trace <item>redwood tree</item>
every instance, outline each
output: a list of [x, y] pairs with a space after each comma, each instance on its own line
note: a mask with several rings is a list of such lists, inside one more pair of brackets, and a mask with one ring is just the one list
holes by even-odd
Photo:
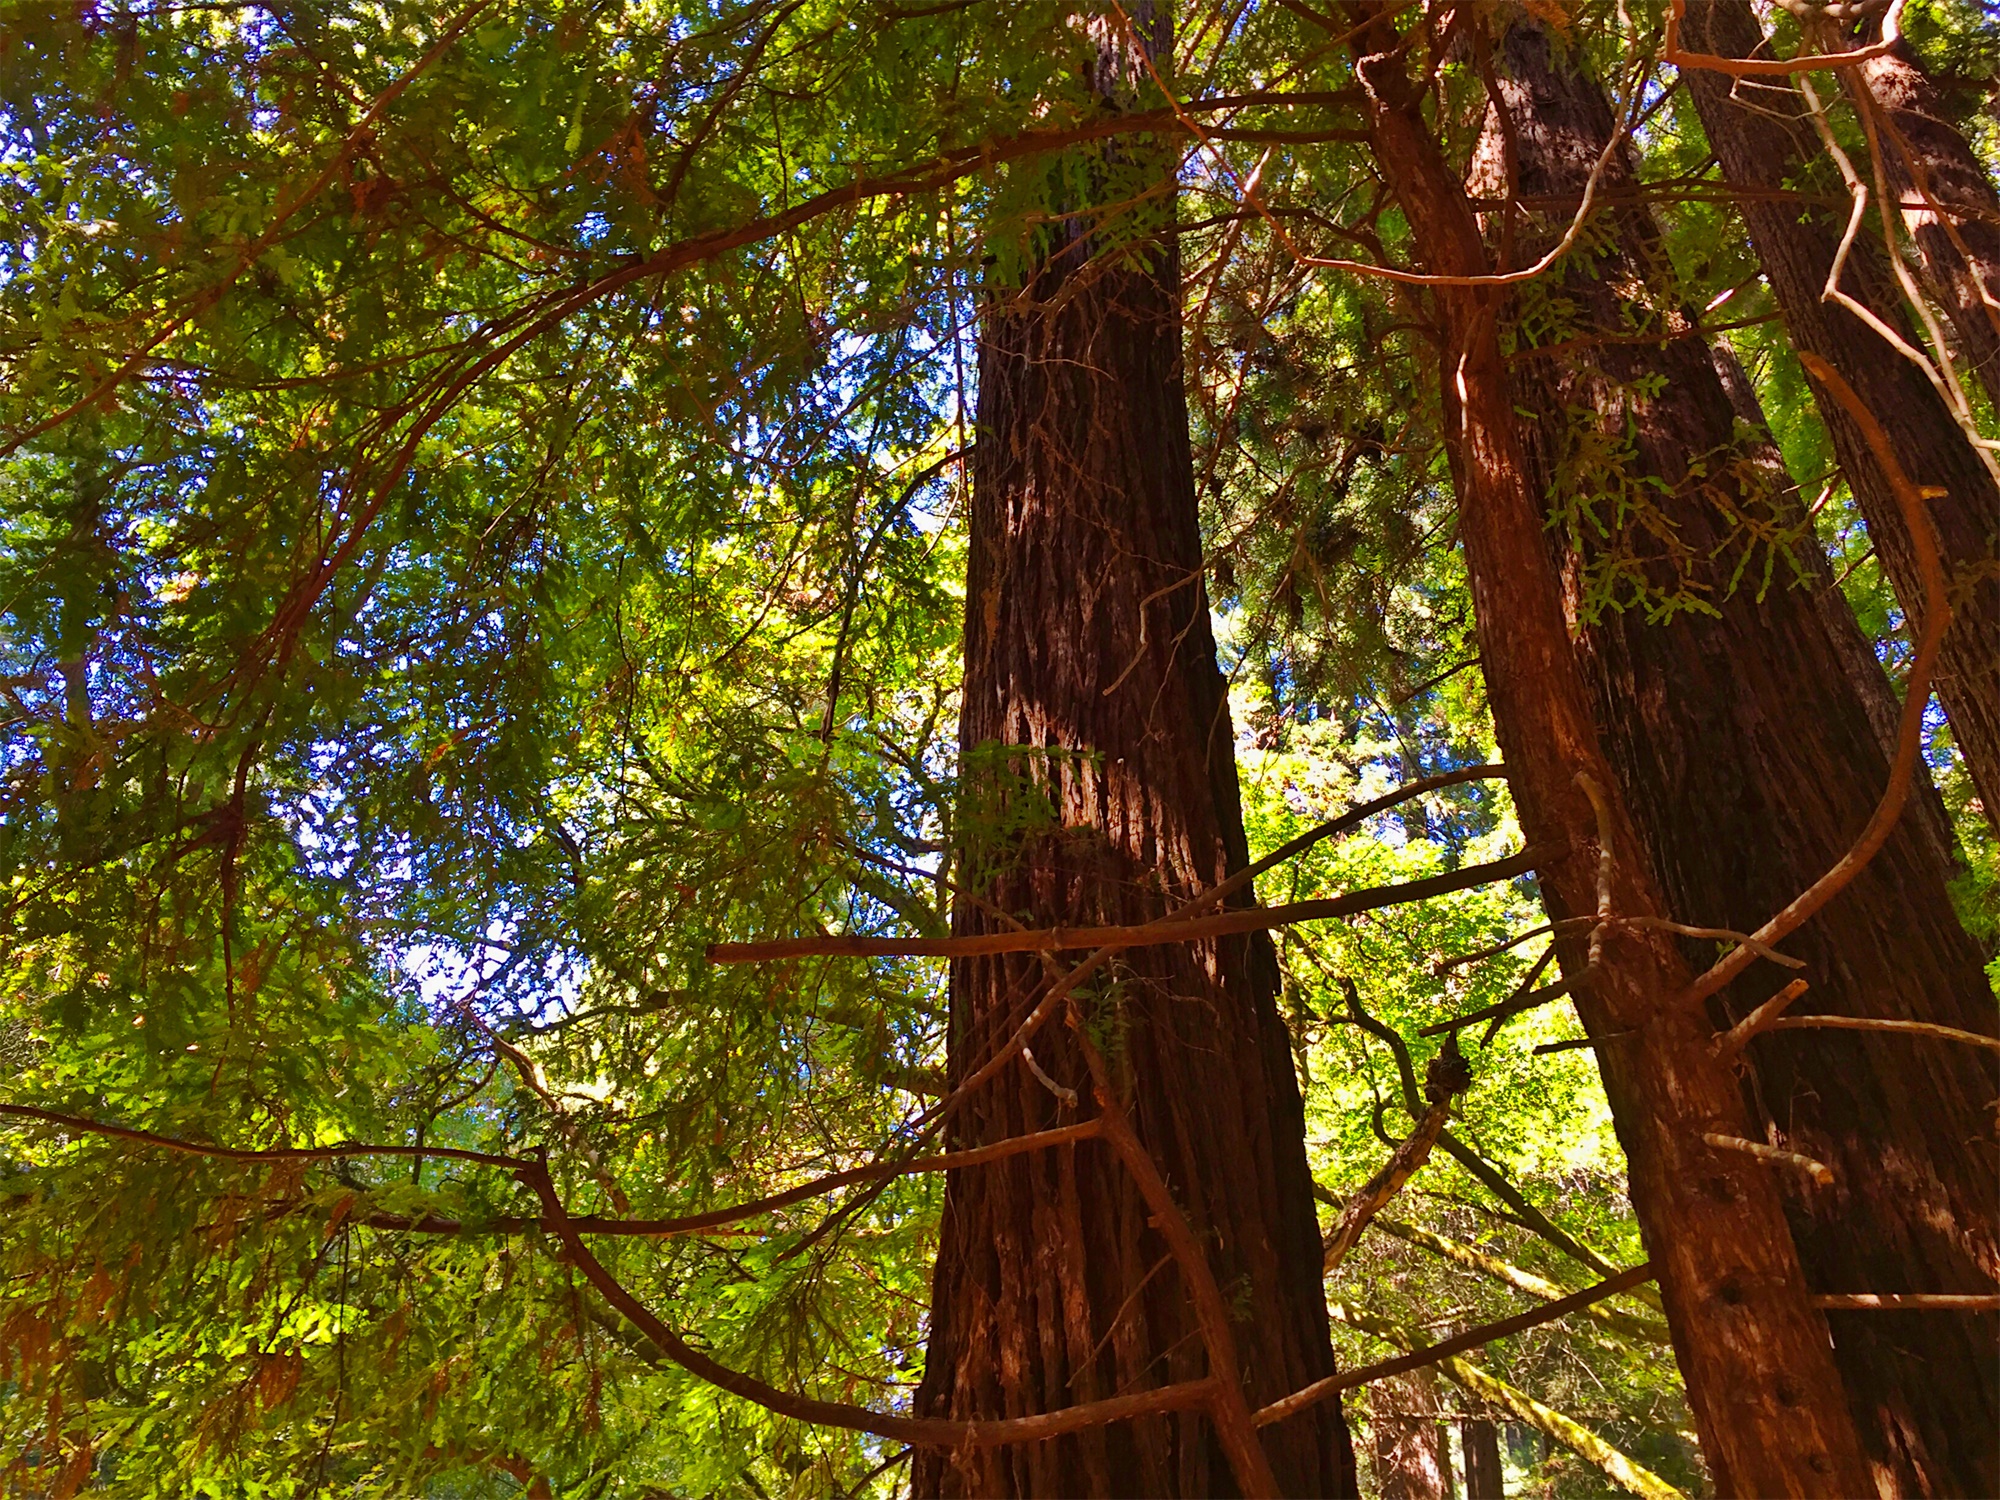
[[[961, 827], [971, 826], [953, 932], [968, 936], [1008, 926], [1123, 924], [1153, 919], [1247, 863], [1227, 703], [1208, 620], [1181, 364], [1178, 269], [1167, 226], [1175, 155], [1128, 151], [1049, 178], [1093, 178], [1101, 198], [1154, 190], [1143, 222], [1095, 215], [1058, 187], [1054, 222], [1032, 238], [1023, 275], [994, 278], [981, 310], [961, 739], [967, 761]], [[1079, 998], [1072, 1025], [1049, 1024], [956, 1114], [956, 1144], [972, 1146], [1068, 1123], [1095, 1110], [1091, 1050], [1101, 1055], [1113, 1097], [1163, 1174], [1228, 1298], [1241, 1375], [1253, 1404], [1278, 1398], [1333, 1370], [1300, 1097], [1276, 997], [1275, 955], [1262, 935], [1130, 950]], [[1132, 1174], [1101, 1140], [953, 1173], [947, 1185], [920, 1412], [965, 1419], [1023, 1415], [1201, 1376], [1212, 1368], [1186, 1280]], [[1234, 1493], [1231, 1465], [1207, 1416], [1161, 1415], [1017, 1449], [919, 1455], [917, 1493], [992, 1496], [1208, 1495]], [[951, 970], [949, 1072], [954, 1087], [1000, 1046], [1045, 978], [1033, 956], [960, 959]], [[1337, 1402], [1325, 1402], [1261, 1433], [1284, 1494], [1355, 1494], [1354, 1462]], [[1113, 31], [1098, 42], [1098, 87], [1112, 108], [1138, 59]]]
[[[1721, 1493], [1851, 1496], [1871, 1487], [1821, 1317], [1811, 1305], [1769, 1167], [1703, 1140], [1748, 1130], [1732, 1076], [1710, 1050], [1708, 1018], [1678, 999], [1690, 976], [1682, 955], [1652, 934], [1626, 929], [1608, 933], [1594, 965], [1575, 942], [1563, 954], [1583, 1022], [1596, 1041], [1608, 1098], [1630, 1166], [1630, 1193], [1657, 1276], [1705, 1453]], [[1596, 909], [1601, 871], [1612, 910], [1634, 918], [1664, 914], [1665, 902], [1636, 857], [1641, 842], [1613, 784], [1572, 651], [1544, 541], [1540, 497], [1531, 481], [1497, 329], [1501, 298], [1469, 195], [1438, 147], [1390, 10], [1360, 4], [1346, 8], [1377, 161], [1407, 219], [1425, 271], [1449, 279], [1431, 288], [1448, 446], [1460, 495], [1460, 531], [1474, 598], [1482, 663], [1521, 821], [1532, 842], [1551, 851], [1540, 866], [1544, 897], [1559, 919]], [[1613, 858], [1601, 865], [1599, 825], [1578, 776], [1602, 787]]]
[[1943, 106], [1937, 88], [1907, 38], [1900, 36], [1845, 77], [1852, 88], [1859, 84], [1877, 107], [1876, 152], [1919, 252], [1926, 282], [1950, 319], [1964, 356], [1990, 394], [2000, 398], [2000, 197], [1989, 174]]
[[[1791, 193], [1826, 163], [1798, 92], [1783, 78], [1736, 79], [1718, 70], [1689, 65], [1681, 72], [1727, 183], [1739, 193], [1738, 206], [1795, 346], [1833, 365], [1888, 430], [1902, 466], [1916, 484], [1934, 487], [1929, 501], [1947, 568], [1961, 579], [1962, 595], [1942, 650], [1936, 690], [1989, 820], [2000, 829], [2000, 650], [2000, 570], [1994, 562], [2000, 543], [2000, 485], [1925, 375], [1849, 309], [1821, 297], [1837, 254], [1845, 216]], [[1915, 550], [1886, 478], [1853, 417], [1813, 381], [1814, 395], [1835, 453], [1906, 614], [1921, 620], [1923, 594]], [[1756, 54], [1766, 38], [1748, 0], [1703, 0], [1689, 7], [1681, 32], [1684, 49], [1727, 58]], [[1852, 247], [1841, 287], [1909, 342], [1915, 342], [1877, 241], [1864, 233]]]
[[[1646, 495], [1655, 523], [1601, 539], [1579, 520], [1563, 553], [1572, 625], [1602, 740], [1663, 892], [1682, 922], [1752, 930], [1830, 867], [1851, 843], [1888, 779], [1881, 738], [1827, 623], [1837, 618], [1745, 524], [1801, 528], [1803, 513], [1766, 435], [1741, 428], [1704, 337], [1674, 296], [1659, 235], [1622, 150], [1607, 167], [1608, 229], [1561, 266], [1555, 285], [1566, 318], [1553, 353], [1524, 349], [1516, 367], [1518, 400], [1532, 410], [1541, 481], [1562, 510], [1604, 504], [1612, 489]], [[1999, 1080], [1987, 1052], [1902, 1036], [1820, 1029], [1767, 1034], [1747, 1048], [1746, 1100], [1763, 1138], [1832, 1165], [1836, 1187], [1787, 1194], [1805, 1273], [1816, 1291], [1985, 1292], [2000, 1269], [2000, 1154], [1981, 1115]], [[1978, 950], [1950, 904], [1943, 850], [1911, 819], [1821, 915], [1787, 940], [1813, 987], [1792, 1011], [1917, 1020], [1993, 1035], [1993, 1006]], [[1837, 1359], [1883, 1493], [2000, 1493], [2000, 1375], [1992, 1358], [2000, 1317], [1844, 1311], [1831, 1318]], [[1487, 193], [1508, 191], [1503, 158], [1512, 155], [1518, 195], [1572, 204], [1613, 133], [1612, 109], [1602, 87], [1526, 19], [1509, 27], [1498, 48], [1499, 105], [1474, 170]], [[1616, 557], [1654, 597], [1692, 594], [1695, 604], [1658, 623], [1630, 596], [1593, 611], [1584, 581]], [[1719, 1023], [1737, 1021], [1791, 976], [1762, 962], [1711, 1004]], [[1744, 582], [1731, 588], [1732, 569], [1748, 550]]]

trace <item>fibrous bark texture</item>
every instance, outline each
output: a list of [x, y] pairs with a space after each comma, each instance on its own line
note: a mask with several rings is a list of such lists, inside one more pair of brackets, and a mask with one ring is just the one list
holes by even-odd
[[[1127, 924], [1155, 919], [1247, 863], [1226, 699], [1208, 619], [1182, 378], [1177, 268], [1171, 248], [1127, 240], [1109, 252], [1080, 214], [1039, 241], [1025, 284], [990, 290], [982, 312], [961, 731], [967, 790], [959, 817], [969, 852], [953, 931], [966, 936], [1009, 925]], [[1254, 1407], [1333, 1372], [1301, 1105], [1268, 940], [1259, 935], [1128, 950], [1079, 997], [1080, 1029], [1055, 1022], [956, 1114], [957, 1145], [998, 1141], [1073, 1120], [1093, 1107], [1083, 1037], [1105, 1054], [1126, 1114], [1182, 1207], [1230, 1304], [1242, 1374]], [[1025, 1414], [1202, 1376], [1209, 1370], [1188, 1287], [1131, 1176], [1100, 1141], [949, 1175], [920, 1412], [969, 1420]], [[1230, 1466], [1207, 1416], [1188, 1413], [1153, 1417], [1024, 1448], [919, 1456], [916, 1493], [973, 1496], [1198, 1496], [1235, 1494]], [[963, 959], [951, 970], [949, 1080], [954, 1087], [1013, 1031], [1046, 978], [1037, 957]], [[1286, 1495], [1355, 1495], [1354, 1463], [1338, 1402], [1324, 1402], [1259, 1434]]]
[[1927, 283], [1950, 319], [1963, 355], [1989, 393], [2000, 400], [2000, 198], [1989, 175], [1942, 106], [1936, 88], [1907, 40], [1899, 38], [1889, 49], [1844, 76], [1851, 84], [1857, 76], [1881, 111], [1882, 132], [1877, 145], [1883, 167], [1921, 257]]
[[[1690, 977], [1680, 953], [1642, 932], [1610, 933], [1599, 964], [1579, 990], [1578, 1010], [1597, 1047], [1615, 1123], [1628, 1158], [1631, 1197], [1659, 1283], [1704, 1451], [1722, 1494], [1852, 1496], [1871, 1486], [1831, 1354], [1825, 1320], [1811, 1307], [1770, 1169], [1705, 1145], [1703, 1133], [1748, 1128], [1733, 1077], [1710, 1051], [1707, 1016], [1675, 999]], [[1497, 328], [1500, 293], [1489, 285], [1433, 287], [1447, 442], [1459, 495], [1460, 531], [1472, 587], [1484, 673], [1523, 826], [1535, 846], [1557, 850], [1540, 867], [1544, 897], [1559, 918], [1596, 907], [1598, 828], [1578, 773], [1606, 787], [1614, 856], [1609, 896], [1618, 914], [1661, 915], [1662, 903], [1638, 856], [1641, 845], [1605, 762], [1573, 654], [1543, 533], [1543, 504], [1530, 480]], [[1439, 153], [1404, 61], [1401, 35], [1379, 9], [1355, 6], [1348, 15], [1365, 26], [1354, 43], [1377, 161], [1411, 224], [1412, 242], [1429, 272], [1463, 279], [1492, 271], [1466, 188]], [[1565, 951], [1565, 971], [1583, 979], [1583, 952]]]
[[[1923, 372], [1851, 311], [1821, 297], [1838, 252], [1843, 216], [1790, 194], [1825, 161], [1801, 98], [1788, 81], [1776, 78], [1734, 79], [1720, 72], [1690, 67], [1682, 74], [1727, 182], [1742, 193], [1739, 208], [1795, 346], [1825, 360], [1843, 376], [1889, 432], [1901, 465], [1915, 483], [1936, 488], [1929, 501], [1947, 571], [1959, 581], [1954, 622], [1944, 641], [1935, 688], [1989, 821], [2000, 826], [2000, 636], [2000, 486]], [[1886, 477], [1854, 418], [1814, 382], [1815, 399], [1840, 464], [1906, 615], [1923, 619], [1923, 589], [1914, 545]], [[1748, 0], [1694, 0], [1681, 32], [1685, 48], [1727, 57], [1750, 57], [1766, 40]], [[1915, 345], [1878, 243], [1864, 233], [1853, 246], [1840, 287]]]
[[[1559, 506], [1589, 504], [1591, 489], [1648, 495], [1653, 526], [1629, 525], [1648, 541], [1627, 562], [1658, 597], [1688, 590], [1700, 605], [1653, 623], [1643, 607], [1586, 611], [1580, 578], [1622, 539], [1596, 540], [1581, 526], [1562, 552], [1578, 660], [1592, 694], [1600, 737], [1659, 884], [1679, 921], [1751, 931], [1829, 868], [1852, 842], [1888, 780], [1881, 739], [1824, 610], [1781, 560], [1760, 595], [1756, 527], [1799, 527], [1803, 511], [1760, 422], [1741, 426], [1706, 341], [1677, 301], [1655, 223], [1627, 192], [1588, 254], [1573, 255], [1552, 288], [1566, 310], [1559, 352], [1517, 358], [1516, 399], [1536, 414], [1533, 458]], [[1836, 1186], [1788, 1192], [1789, 1215], [1805, 1273], [1816, 1290], [1984, 1291], [2000, 1273], [2000, 1157], [1985, 1110], [2000, 1084], [1991, 1053], [1886, 1034], [1790, 1029], [1750, 1043], [1744, 1089], [1760, 1138], [1828, 1164]], [[1917, 819], [1909, 819], [1825, 911], [1786, 941], [1813, 986], [1792, 1011], [1927, 1021], [1992, 1035], [1997, 1024], [1978, 948], [1955, 917], [1943, 852]], [[1837, 1361], [1882, 1494], [1999, 1494], [2000, 1317], [1844, 1313], [1831, 1318]], [[1613, 132], [1610, 104], [1598, 82], [1575, 69], [1540, 26], [1523, 20], [1506, 32], [1497, 62], [1505, 119], [1492, 119], [1474, 173], [1484, 195], [1505, 192], [1503, 133], [1509, 131], [1522, 196], [1575, 198]], [[1792, 976], [1762, 963], [1712, 1003], [1718, 1022], [1737, 1021]], [[1603, 184], [1616, 195], [1634, 182], [1622, 153]], [[1732, 590], [1732, 555], [1748, 546], [1756, 556]]]
[[1377, 1382], [1369, 1388], [1370, 1455], [1376, 1490], [1382, 1500], [1453, 1500], [1453, 1477], [1448, 1438], [1436, 1376], [1427, 1369]]

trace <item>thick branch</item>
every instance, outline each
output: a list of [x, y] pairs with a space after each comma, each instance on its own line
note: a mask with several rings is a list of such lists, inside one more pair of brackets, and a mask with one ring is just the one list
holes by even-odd
[[1743, 1153], [1772, 1164], [1792, 1167], [1805, 1172], [1820, 1186], [1831, 1186], [1836, 1179], [1832, 1170], [1822, 1162], [1799, 1153], [1742, 1138], [1705, 1131], [1702, 1140], [1713, 1148]]
[[1926, 1022], [1824, 1015], [1780, 1018], [1761, 1028], [1766, 1031], [1821, 1028], [1904, 1033], [1963, 1043], [2000, 1051], [2000, 1038]]
[[1983, 1312], [2000, 1311], [2000, 1294], [1827, 1294], [1813, 1297], [1814, 1305], [1825, 1310], [1917, 1310]]

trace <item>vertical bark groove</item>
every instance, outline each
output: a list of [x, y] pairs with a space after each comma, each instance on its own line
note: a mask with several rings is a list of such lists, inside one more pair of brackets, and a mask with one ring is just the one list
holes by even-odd
[[1936, 89], [1908, 41], [1899, 37], [1888, 49], [1842, 77], [1852, 85], [1856, 74], [1885, 117], [1887, 139], [1881, 141], [1885, 171], [1921, 258], [1926, 282], [1949, 318], [1966, 362], [1990, 395], [2000, 400], [2000, 197], [1986, 171], [1943, 108]]
[[[1595, 983], [1577, 1001], [1590, 1034], [1637, 1033], [1598, 1048], [1607, 1093], [1630, 1166], [1630, 1193], [1655, 1268], [1703, 1447], [1722, 1494], [1854, 1496], [1872, 1488], [1831, 1354], [1825, 1320], [1810, 1305], [1775, 1183], [1764, 1168], [1723, 1158], [1700, 1141], [1719, 1122], [1745, 1120], [1733, 1078], [1709, 1051], [1707, 1018], [1673, 1002], [1689, 971], [1671, 945], [1629, 930], [1610, 934]], [[1572, 653], [1543, 534], [1541, 503], [1529, 482], [1496, 324], [1499, 298], [1491, 287], [1434, 287], [1447, 441], [1460, 496], [1460, 529], [1473, 591], [1482, 662], [1523, 826], [1532, 840], [1568, 850], [1543, 866], [1543, 892], [1555, 916], [1594, 910], [1597, 878], [1596, 819], [1576, 780], [1580, 772], [1613, 787]], [[1471, 200], [1436, 148], [1401, 56], [1400, 36], [1381, 13], [1356, 7], [1349, 14], [1366, 25], [1354, 43], [1377, 159], [1407, 217], [1426, 271], [1459, 278], [1491, 272]], [[1663, 915], [1659, 896], [1635, 856], [1642, 847], [1621, 805], [1613, 805], [1612, 909], [1630, 916]], [[1564, 966], [1579, 971], [1583, 954], [1569, 951]]]
[[[982, 314], [961, 737], [966, 758], [960, 824], [986, 858], [968, 869], [953, 932], [965, 936], [1007, 926], [1150, 921], [1247, 863], [1226, 698], [1209, 626], [1182, 378], [1178, 269], [1171, 248], [1127, 242], [1106, 253], [1081, 215], [1051, 229], [1022, 287], [991, 293]], [[1123, 952], [1081, 998], [1086, 1033], [1106, 1057], [1126, 1115], [1201, 1243], [1229, 1309], [1251, 1406], [1264, 1404], [1333, 1372], [1301, 1105], [1268, 939], [1261, 934]], [[1190, 1294], [1132, 1176], [1101, 1141], [949, 1175], [920, 1412], [971, 1419], [1037, 1411], [1208, 1374]], [[1235, 1494], [1229, 1461], [1207, 1416], [1193, 1412], [1154, 1417], [1030, 1447], [918, 1456], [916, 1493], [971, 1496], [1198, 1496]], [[949, 1083], [1004, 1035], [1042, 976], [1035, 954], [965, 958], [952, 966]], [[1337, 1402], [1262, 1430], [1263, 1448], [1286, 1495], [1355, 1495], [1354, 1462]], [[983, 1085], [956, 1117], [959, 1145], [1030, 1133], [1078, 1114], [1023, 1064]], [[1090, 1062], [1075, 1032], [1050, 1025], [1033, 1042], [1037, 1068], [1089, 1106]]]
[[[1592, 260], [1573, 260], [1558, 284], [1580, 335], [1630, 334], [1635, 312], [1655, 341], [1619, 339], [1516, 360], [1519, 398], [1537, 414], [1533, 447], [1545, 485], [1553, 483], [1579, 411], [1599, 433], [1634, 435], [1625, 465], [1691, 555], [1681, 568], [1650, 564], [1656, 585], [1689, 572], [1709, 606], [1651, 625], [1637, 608], [1580, 618], [1576, 579], [1589, 558], [1564, 551], [1578, 659], [1594, 698], [1598, 730], [1663, 892], [1681, 921], [1749, 931], [1823, 873], [1845, 850], [1888, 779], [1881, 739], [1824, 610], [1780, 568], [1761, 603], [1751, 587], [1730, 592], [1731, 513], [1797, 523], [1801, 510], [1759, 420], [1744, 428], [1703, 338], [1673, 297], [1657, 230], [1645, 208], [1619, 209]], [[1914, 1049], [1907, 1038], [1818, 1030], [1758, 1039], [1747, 1051], [1746, 1101], [1764, 1139], [1831, 1165], [1837, 1186], [1787, 1192], [1789, 1216], [1807, 1276], [1815, 1290], [1982, 1291], [2000, 1274], [2000, 1157], [1982, 1113], [2000, 1081], [1993, 1064], [1973, 1047]], [[1941, 848], [1919, 820], [1907, 818], [1867, 869], [1785, 947], [1808, 962], [1812, 988], [1795, 1010], [1922, 1020], [1993, 1035], [1996, 1020], [1978, 949], [1954, 916]], [[1837, 1359], [1882, 1493], [2000, 1493], [1992, 1433], [2000, 1430], [1999, 1318], [1923, 1319], [1915, 1313], [1832, 1318]], [[1603, 88], [1568, 65], [1539, 26], [1520, 21], [1503, 37], [1501, 91], [1513, 130], [1521, 193], [1559, 197], [1577, 192], [1613, 129]], [[1783, 981], [1776, 966], [1761, 963], [1713, 1004], [1719, 1022], [1738, 1020]], [[1495, 129], [1475, 169], [1484, 190], [1505, 189]], [[1619, 160], [1607, 185], [1631, 183], [1630, 159]]]
[[[1889, 429], [1901, 464], [1916, 484], [1938, 488], [1930, 503], [1947, 568], [1963, 593], [1943, 647], [1936, 690], [1989, 821], [2000, 829], [2000, 630], [2000, 489], [1928, 379], [1850, 311], [1820, 298], [1837, 253], [1841, 227], [1823, 208], [1784, 200], [1783, 191], [1812, 175], [1823, 154], [1792, 85], [1777, 79], [1734, 80], [1718, 72], [1689, 68], [1682, 75], [1728, 184], [1747, 192], [1739, 208], [1794, 343], [1838, 369]], [[1919, 620], [1923, 593], [1914, 547], [1888, 483], [1854, 420], [1808, 375], [1830, 441], [1900, 601]], [[1765, 40], [1749, 0], [1700, 0], [1690, 5], [1681, 31], [1686, 48], [1727, 57], [1750, 57]], [[1841, 288], [1900, 331], [1908, 328], [1877, 243], [1865, 234], [1855, 244]]]

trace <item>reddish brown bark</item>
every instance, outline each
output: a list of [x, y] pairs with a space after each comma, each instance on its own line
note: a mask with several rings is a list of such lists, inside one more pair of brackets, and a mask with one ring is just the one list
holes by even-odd
[[[1654, 1265], [1705, 1452], [1723, 1494], [1854, 1496], [1871, 1487], [1820, 1316], [1811, 1306], [1769, 1168], [1712, 1150], [1701, 1136], [1747, 1129], [1733, 1078], [1709, 1051], [1707, 1017], [1672, 1000], [1689, 979], [1686, 964], [1670, 945], [1628, 930], [1611, 935], [1595, 978], [1578, 997], [1578, 1010], [1598, 1047], [1606, 1089], [1629, 1164], [1631, 1197]], [[1460, 532], [1471, 579], [1484, 671], [1522, 822], [1531, 839], [1567, 850], [1542, 865], [1543, 895], [1558, 917], [1590, 911], [1596, 905], [1597, 827], [1577, 774], [1613, 786], [1574, 660], [1542, 532], [1542, 505], [1529, 480], [1497, 332], [1499, 293], [1493, 287], [1440, 287], [1431, 294], [1440, 337], [1447, 440], [1460, 495]], [[1391, 23], [1358, 7], [1354, 19], [1376, 16], [1355, 46], [1376, 157], [1411, 226], [1413, 243], [1431, 273], [1465, 278], [1491, 274], [1473, 204], [1434, 144]], [[1658, 915], [1663, 904], [1637, 857], [1640, 841], [1613, 793], [1612, 903], [1620, 914]], [[1565, 967], [1578, 973], [1582, 954], [1570, 952]]]
[[1989, 393], [2000, 400], [2000, 198], [1989, 175], [1940, 102], [1936, 88], [1907, 40], [1899, 38], [1888, 50], [1841, 76], [1852, 85], [1857, 74], [1881, 112], [1880, 160], [1921, 257], [1926, 282], [1949, 317], [1963, 355]]
[[[1719, 72], [1690, 68], [1682, 74], [1727, 182], [1750, 193], [1738, 205], [1795, 346], [1829, 362], [1890, 431], [1900, 464], [1916, 483], [1941, 490], [1929, 500], [1947, 569], [1962, 581], [1954, 623], [1944, 642], [1936, 690], [1989, 821], [2000, 829], [2000, 653], [1993, 644], [2000, 636], [2000, 489], [1926, 376], [1848, 309], [1820, 299], [1839, 244], [1843, 219], [1823, 207], [1775, 197], [1826, 164], [1797, 92], [1781, 78], [1735, 81]], [[1853, 418], [1814, 381], [1814, 396], [1837, 457], [1904, 610], [1921, 621], [1923, 592], [1915, 549], [1888, 482]], [[1702, 0], [1689, 6], [1682, 34], [1686, 48], [1728, 57], [1750, 56], [1765, 38], [1748, 0]], [[1864, 234], [1854, 246], [1841, 287], [1914, 343], [1877, 242]]]
[[[1851, 843], [1888, 779], [1881, 738], [1823, 611], [1782, 567], [1760, 603], [1754, 585], [1730, 591], [1732, 513], [1797, 524], [1801, 508], [1760, 425], [1744, 433], [1704, 339], [1672, 296], [1656, 226], [1642, 206], [1610, 212], [1599, 250], [1567, 261], [1558, 282], [1574, 323], [1564, 352], [1517, 360], [1516, 400], [1537, 413], [1533, 458], [1552, 492], [1578, 413], [1595, 413], [1600, 432], [1633, 435], [1625, 469], [1688, 550], [1683, 565], [1647, 568], [1658, 587], [1690, 580], [1709, 607], [1651, 625], [1639, 609], [1580, 617], [1575, 581], [1590, 557], [1565, 550], [1578, 658], [1593, 696], [1600, 735], [1663, 891], [1681, 921], [1751, 930], [1831, 866]], [[2000, 1155], [1982, 1111], [2000, 1085], [2000, 1069], [1979, 1049], [1820, 1029], [1761, 1039], [1749, 1046], [1746, 1097], [1763, 1139], [1831, 1165], [1837, 1186], [1787, 1194], [1801, 1261], [1815, 1290], [1981, 1292], [2000, 1271]], [[2000, 1494], [2000, 1464], [1991, 1435], [2000, 1429], [2000, 1319], [1906, 1314], [1834, 1317], [1836, 1356], [1882, 1494]], [[1812, 990], [1792, 1010], [1925, 1021], [1993, 1035], [1996, 1019], [1978, 948], [1955, 918], [1941, 848], [1909, 818], [1857, 880], [1784, 946], [1807, 961]], [[1502, 38], [1497, 72], [1524, 196], [1576, 196], [1613, 130], [1604, 90], [1560, 57], [1541, 28], [1523, 21]], [[1718, 1021], [1738, 1020], [1791, 976], [1761, 963], [1713, 1004]], [[1505, 190], [1497, 119], [1475, 168], [1483, 193]], [[1633, 184], [1629, 160], [1620, 156], [1605, 175], [1612, 192]]]
[[1453, 1476], [1445, 1418], [1435, 1373], [1427, 1369], [1377, 1382], [1369, 1388], [1370, 1458], [1377, 1494], [1384, 1500], [1453, 1500]]
[[[960, 820], [971, 850], [953, 932], [968, 936], [1010, 926], [1130, 924], [1157, 918], [1247, 863], [1226, 699], [1208, 619], [1182, 378], [1177, 268], [1171, 248], [1126, 241], [1109, 254], [1080, 215], [1047, 232], [1024, 285], [993, 291], [982, 312], [961, 734], [968, 788]], [[1124, 1110], [1196, 1234], [1226, 1299], [1249, 1402], [1260, 1406], [1333, 1372], [1302, 1112], [1268, 939], [1260, 933], [1126, 950], [1082, 998], [1085, 1031], [1108, 1057]], [[1190, 1290], [1134, 1177], [1102, 1142], [949, 1175], [920, 1413], [970, 1419], [1040, 1411], [1210, 1373]], [[1139, 1420], [1029, 1447], [918, 1455], [916, 1493], [970, 1496], [1195, 1496], [1236, 1494], [1230, 1463], [1210, 1418], [1190, 1412]], [[971, 1147], [1065, 1123], [1092, 1109], [1092, 1077], [1077, 1034], [1055, 1023], [1033, 1040], [1034, 1069], [1019, 1059], [977, 1090], [955, 1117], [956, 1144]], [[1043, 959], [1034, 954], [964, 957], [952, 965], [949, 1082], [955, 1086], [1019, 1023], [1022, 999], [1043, 982]], [[1355, 1495], [1354, 1464], [1338, 1402], [1322, 1403], [1259, 1434], [1280, 1488], [1288, 1495]]]

